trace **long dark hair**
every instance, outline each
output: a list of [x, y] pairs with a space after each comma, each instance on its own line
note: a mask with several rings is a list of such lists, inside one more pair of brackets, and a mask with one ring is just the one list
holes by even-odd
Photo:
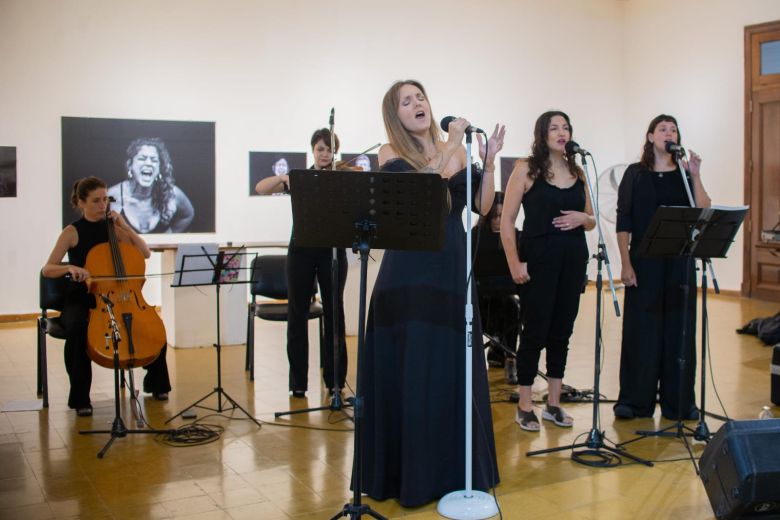
[[159, 176], [155, 178], [152, 188], [152, 205], [159, 214], [161, 223], [165, 226], [169, 226], [176, 211], [173, 168], [170, 154], [163, 140], [157, 137], [141, 137], [131, 142], [126, 151], [126, 166], [129, 172], [135, 156], [143, 146], [151, 146], [156, 148], [159, 156], [160, 162]]
[[[552, 117], [559, 116], [564, 118], [569, 127], [570, 135], [573, 138], [573, 129], [568, 115], [561, 111], [554, 110], [543, 113], [536, 121], [534, 131], [534, 141], [532, 145], [532, 151], [528, 161], [529, 170], [527, 175], [532, 181], [541, 175], [548, 180], [552, 178], [550, 155], [550, 151], [547, 145], [547, 138]], [[575, 164], [575, 154], [565, 156], [570, 173], [578, 178], [582, 179], [584, 174], [580, 168]]]
[[651, 121], [645, 134], [645, 141], [643, 147], [640, 163], [650, 170], [652, 170], [655, 166], [654, 162], [655, 158], [654, 145], [648, 140], [648, 135], [653, 133], [660, 122], [672, 122], [677, 128], [678, 142], [675, 144], [682, 145], [682, 140], [679, 125], [673, 116], [665, 114], [660, 114]]
[[107, 184], [102, 180], [94, 176], [90, 176], [78, 180], [74, 183], [70, 200], [71, 204], [74, 208], [78, 208], [78, 202], [82, 201], [86, 202], [87, 198], [92, 191], [101, 188], [107, 188]]
[[477, 225], [482, 227], [484, 232], [490, 232], [490, 223], [495, 216], [498, 212], [499, 205], [503, 205], [504, 197], [504, 192], [496, 191], [495, 194], [493, 204], [488, 214], [484, 215], [480, 215]]

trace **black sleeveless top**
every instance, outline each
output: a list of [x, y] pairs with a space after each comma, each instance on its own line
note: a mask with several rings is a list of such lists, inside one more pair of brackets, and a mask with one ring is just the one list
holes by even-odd
[[[106, 220], [102, 220], [95, 222], [91, 222], [83, 218], [71, 223], [76, 229], [78, 236], [78, 242], [76, 246], [68, 249], [68, 259], [70, 264], [75, 266], [84, 267], [89, 252], [94, 246], [108, 241], [108, 232]], [[93, 308], [95, 307], [94, 298], [87, 291], [87, 287], [85, 283], [70, 281], [66, 298], [72, 301], [77, 301], [86, 306]]]
[[104, 219], [96, 222], [91, 222], [82, 217], [82, 218], [72, 223], [76, 229], [78, 236], [78, 242], [76, 246], [68, 250], [69, 264], [77, 266], [84, 267], [88, 253], [94, 246], [109, 241], [107, 223]]
[[549, 183], [541, 174], [535, 180], [531, 188], [524, 194], [522, 202], [525, 216], [522, 233], [523, 239], [534, 238], [549, 235], [584, 236], [584, 230], [582, 226], [569, 230], [564, 230], [557, 228], [553, 225], [553, 219], [562, 215], [561, 210], [584, 211], [586, 199], [584, 182], [578, 178], [574, 184], [567, 188], [560, 188]]

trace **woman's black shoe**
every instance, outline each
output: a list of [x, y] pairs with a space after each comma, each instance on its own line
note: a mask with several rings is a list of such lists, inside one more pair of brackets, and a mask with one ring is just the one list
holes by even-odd
[[296, 398], [305, 398], [305, 391], [303, 390], [293, 390], [292, 392], [292, 396]]
[[615, 417], [619, 419], [631, 419], [635, 418], [635, 414], [633, 410], [630, 406], [623, 404], [618, 404], [613, 407]]

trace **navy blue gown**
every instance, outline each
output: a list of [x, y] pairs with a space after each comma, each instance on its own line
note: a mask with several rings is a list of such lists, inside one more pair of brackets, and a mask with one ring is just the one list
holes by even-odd
[[[365, 408], [362, 479], [364, 492], [378, 500], [396, 497], [404, 507], [418, 506], [439, 498], [451, 491], [464, 489], [465, 409], [465, 259], [466, 243], [462, 215], [466, 202], [466, 173], [462, 170], [450, 178], [448, 187], [452, 206], [446, 220], [444, 247], [439, 251], [386, 251], [375, 283], [368, 314], [363, 369]], [[482, 344], [477, 294], [472, 284], [473, 322], [473, 489], [487, 490], [498, 483], [498, 478], [487, 375]], [[398, 158], [382, 167], [387, 171], [413, 171], [412, 166]], [[472, 192], [476, 195], [481, 175], [475, 167]]]

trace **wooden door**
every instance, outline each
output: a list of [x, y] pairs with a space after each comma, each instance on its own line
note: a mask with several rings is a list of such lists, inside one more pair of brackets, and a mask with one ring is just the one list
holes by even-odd
[[780, 301], [780, 242], [762, 238], [762, 231], [772, 229], [780, 219], [780, 21], [745, 28], [746, 79], [745, 99], [746, 103], [745, 176], [745, 203], [751, 206], [745, 225], [745, 233], [742, 293], [747, 296], [776, 301]]

